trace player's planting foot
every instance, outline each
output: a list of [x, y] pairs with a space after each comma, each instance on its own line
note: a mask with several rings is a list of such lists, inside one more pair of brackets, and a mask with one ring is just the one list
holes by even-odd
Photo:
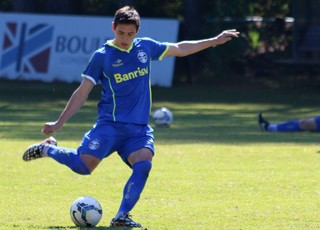
[[23, 157], [22, 157], [24, 161], [28, 161], [43, 157], [43, 150], [44, 146], [50, 144], [48, 145], [53, 145], [57, 146], [57, 142], [55, 138], [54, 137], [50, 137], [46, 139], [43, 142], [29, 146], [25, 152], [24, 151]]
[[136, 228], [140, 228], [142, 227], [141, 224], [137, 223], [132, 220], [128, 214], [125, 214], [117, 218], [113, 218], [110, 224], [111, 227], [127, 227]]
[[267, 131], [269, 124], [269, 122], [262, 117], [262, 113], [260, 112], [258, 116], [258, 123], [260, 127], [261, 131]]

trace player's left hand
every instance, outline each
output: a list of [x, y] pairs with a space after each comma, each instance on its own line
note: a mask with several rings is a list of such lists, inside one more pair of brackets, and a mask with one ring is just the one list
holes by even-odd
[[231, 30], [226, 30], [221, 33], [215, 37], [217, 45], [223, 44], [229, 41], [233, 38], [238, 38], [240, 33], [241, 32], [239, 32], [235, 29], [229, 29]]

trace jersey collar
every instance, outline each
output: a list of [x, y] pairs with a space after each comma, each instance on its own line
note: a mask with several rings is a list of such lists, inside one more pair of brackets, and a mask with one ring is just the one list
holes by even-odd
[[127, 52], [128, 53], [132, 50], [133, 46], [133, 41], [128, 50], [124, 49], [121, 48], [117, 46], [112, 43], [112, 40], [109, 40], [105, 43], [108, 45], [115, 48], [116, 49], [117, 49], [122, 52]]

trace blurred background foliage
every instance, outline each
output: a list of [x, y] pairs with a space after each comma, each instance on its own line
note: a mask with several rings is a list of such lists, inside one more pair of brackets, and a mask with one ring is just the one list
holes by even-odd
[[235, 28], [241, 32], [241, 37], [225, 45], [216, 47], [185, 58], [177, 58], [176, 63], [174, 85], [191, 84], [207, 84], [234, 85], [238, 86], [242, 84], [247, 85], [269, 87], [311, 87], [320, 85], [317, 79], [319, 75], [319, 65], [306, 66], [302, 65], [287, 65], [279, 64], [279, 60], [286, 60], [292, 58], [292, 47], [293, 13], [292, 0], [216, 0], [206, 1], [184, 0], [100, 0], [0, 0], [0, 11], [9, 12], [25, 12], [53, 14], [112, 16], [119, 7], [126, 5], [134, 5], [141, 14], [142, 20], [147, 17], [156, 18], [172, 18], [180, 20], [179, 40], [201, 39], [214, 36], [226, 29]]

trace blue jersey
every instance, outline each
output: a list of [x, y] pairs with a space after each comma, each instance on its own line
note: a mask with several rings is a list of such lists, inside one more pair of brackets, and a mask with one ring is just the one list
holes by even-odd
[[129, 50], [124, 50], [113, 45], [111, 41], [107, 41], [101, 48], [95, 51], [89, 63], [82, 76], [90, 80], [96, 85], [100, 81], [103, 87], [101, 99], [98, 105], [98, 121], [101, 120], [139, 124], [147, 124], [149, 119], [151, 106], [151, 84], [150, 80], [151, 68], [151, 61], [157, 60], [161, 60], [168, 48], [167, 44], [158, 42], [149, 38], [135, 38]]

